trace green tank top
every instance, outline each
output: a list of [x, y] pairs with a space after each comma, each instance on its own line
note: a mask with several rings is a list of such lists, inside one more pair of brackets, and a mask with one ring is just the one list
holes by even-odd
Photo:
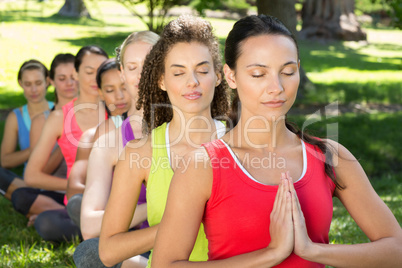
[[[147, 184], [146, 198], [147, 202], [147, 212], [148, 222], [150, 226], [153, 226], [160, 223], [165, 209], [169, 187], [174, 173], [171, 167], [168, 154], [167, 155], [166, 138], [167, 123], [165, 123], [152, 131], [152, 162]], [[203, 224], [201, 223], [200, 229], [192, 252], [189, 259], [191, 261], [207, 261], [208, 257], [208, 242], [204, 230]], [[152, 255], [152, 250], [150, 255], [147, 267], [150, 267]]]

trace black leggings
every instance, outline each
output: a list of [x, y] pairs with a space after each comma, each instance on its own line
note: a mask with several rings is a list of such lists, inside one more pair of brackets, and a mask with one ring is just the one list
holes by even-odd
[[22, 178], [10, 170], [0, 167], [0, 194], [5, 195], [10, 185], [15, 178]]
[[38, 196], [39, 195], [43, 195], [51, 198], [61, 205], [64, 205], [63, 201], [64, 199], [64, 193], [61, 193], [53, 191], [49, 191], [33, 188], [26, 187], [22, 187], [15, 190], [12, 195], [11, 199], [14, 209], [25, 216], [28, 214], [32, 205]]
[[35, 228], [38, 233], [44, 240], [57, 242], [68, 241], [72, 241], [75, 236], [79, 236], [80, 239], [82, 239], [80, 229], [69, 217], [66, 209], [60, 209], [56, 210], [53, 210], [42, 212], [36, 219], [34, 224]]

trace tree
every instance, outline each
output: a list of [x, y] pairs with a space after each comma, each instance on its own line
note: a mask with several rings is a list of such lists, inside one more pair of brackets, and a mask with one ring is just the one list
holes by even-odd
[[65, 0], [65, 2], [61, 9], [59, 10], [58, 15], [62, 16], [71, 17], [86, 17], [90, 18], [91, 17], [89, 13], [83, 0]]
[[392, 22], [391, 20], [393, 26], [399, 29], [402, 29], [402, 4], [401, 0], [371, 0], [372, 3], [382, 3], [384, 7], [385, 6], [389, 6], [389, 10], [388, 13], [391, 18]]
[[302, 10], [302, 18], [303, 22], [299, 37], [303, 39], [330, 39], [350, 41], [366, 40], [367, 38], [366, 33], [362, 31], [362, 30], [354, 12], [354, 0], [305, 0]]
[[[115, 0], [125, 6], [129, 10], [131, 14], [138, 17], [143, 23], [147, 25], [148, 29], [157, 33], [161, 32], [165, 23], [166, 17], [170, 8], [177, 5], [183, 4], [185, 0]], [[148, 11], [146, 15], [140, 13], [135, 6], [139, 4], [145, 4], [146, 4]]]
[[205, 16], [205, 10], [209, 9], [210, 10], [225, 10], [238, 13], [241, 16], [246, 16], [248, 9], [252, 6], [245, 0], [227, 0], [223, 1], [219, 0], [191, 0], [190, 2], [190, 6], [196, 10], [201, 16]]
[[268, 0], [270, 1], [262, 0], [257, 0], [257, 4], [258, 14], [268, 14], [276, 17], [283, 22], [288, 29], [296, 36], [297, 34], [296, 28], [297, 24], [297, 16], [295, 6], [296, 0]]
[[[270, 1], [262, 0], [257, 0], [257, 4], [258, 14], [262, 14], [271, 15], [276, 17], [281, 20], [290, 31], [297, 37], [298, 35], [296, 28], [297, 24], [297, 16], [295, 7], [296, 1], [294, 0], [268, 0]], [[309, 79], [306, 74], [303, 68], [300, 68], [300, 82], [299, 89], [298, 93], [299, 97], [302, 97], [309, 87], [313, 87], [313, 83]]]

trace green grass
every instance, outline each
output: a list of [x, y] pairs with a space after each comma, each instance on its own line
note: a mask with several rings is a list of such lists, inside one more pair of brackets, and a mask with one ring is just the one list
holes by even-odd
[[[23, 61], [33, 57], [37, 58], [49, 66], [54, 54], [62, 52], [69, 52], [75, 54], [82, 45], [95, 44], [102, 46], [111, 56], [115, 55], [114, 50], [131, 31], [146, 30], [145, 25], [138, 19], [131, 16], [123, 6], [110, 1], [88, 1], [87, 3], [94, 19], [66, 19], [54, 15], [64, 2], [63, 0], [38, 2], [32, 1], [0, 2], [0, 16], [2, 20], [0, 27], [0, 51], [7, 51], [2, 58], [3, 63], [0, 69], [0, 91], [1, 95], [8, 93], [21, 96], [17, 99], [10, 97], [10, 101], [4, 102], [0, 100], [0, 109], [15, 107], [23, 103], [22, 94], [16, 80], [16, 74]], [[305, 94], [305, 98], [298, 102], [309, 103], [313, 102], [323, 104], [337, 100], [341, 103], [368, 103], [397, 104], [402, 103], [402, 78], [400, 74], [402, 69], [402, 32], [396, 30], [367, 28], [368, 43], [342, 42], [332, 42], [328, 44], [319, 44], [306, 41], [300, 42], [301, 62], [309, 77], [315, 84], [315, 89], [310, 90]], [[234, 21], [217, 19], [210, 19], [222, 44]], [[27, 12], [24, 11], [27, 2]]]
[[[365, 243], [370, 241], [350, 216], [344, 207], [338, 199], [334, 198], [334, 207], [333, 218], [329, 235], [330, 243], [339, 244], [346, 244]], [[400, 175], [392, 175], [378, 179], [372, 181], [373, 186], [381, 198], [391, 210], [400, 224], [402, 223], [402, 180]]]
[[375, 178], [378, 177], [395, 175], [397, 174], [402, 175], [402, 156], [400, 152], [402, 152], [402, 145], [400, 141], [400, 137], [402, 120], [402, 112], [397, 112], [392, 114], [384, 113], [355, 115], [350, 113], [341, 115], [337, 117], [328, 116], [329, 118], [322, 116], [320, 121], [311, 124], [307, 121], [305, 116], [291, 116], [288, 118], [302, 128], [307, 130], [307, 132], [319, 137], [327, 137], [336, 140], [346, 147], [357, 158], [369, 177]]
[[306, 41], [302, 41], [300, 45], [300, 52], [301, 64], [306, 71], [308, 76], [314, 83], [316, 88], [307, 92], [306, 97], [307, 102], [326, 103], [336, 101], [343, 103], [371, 103], [398, 104], [402, 103], [402, 74], [402, 32], [395, 30], [386, 30], [366, 29], [368, 36], [368, 43], [344, 42], [331, 42], [325, 45]]
[[75, 267], [72, 259], [72, 255], [78, 242], [69, 243], [53, 244], [42, 240], [33, 227], [26, 228], [26, 224], [27, 220], [21, 215], [16, 213], [12, 207], [10, 202], [1, 197], [0, 200], [0, 217], [1, 221], [0, 230], [0, 267], [11, 267], [15, 268], [24, 267]]
[[[35, 1], [16, 1], [0, 2], [0, 51], [2, 51], [2, 64], [0, 68], [0, 110], [7, 110], [24, 104], [25, 100], [16, 80], [17, 72], [22, 62], [30, 58], [37, 58], [48, 66], [56, 53], [65, 52], [76, 53], [81, 46], [89, 44], [98, 44], [114, 57], [114, 50], [131, 31], [146, 30], [145, 25], [139, 20], [133, 17], [121, 6], [110, 1], [86, 1], [94, 19], [69, 19], [53, 16], [65, 1], [59, 0], [39, 2]], [[367, 29], [369, 43], [339, 42], [332, 42], [328, 44], [320, 44], [304, 41], [300, 43], [301, 64], [315, 85], [315, 89], [309, 89], [302, 100], [296, 102], [307, 107], [312, 104], [323, 106], [336, 100], [341, 104], [357, 103], [362, 104], [402, 104], [402, 31], [387, 29]], [[311, 133], [322, 137], [330, 136], [346, 146], [357, 158], [366, 171], [376, 190], [395, 215], [398, 221], [402, 223], [402, 179], [400, 134], [402, 130], [402, 112], [392, 113], [379, 112], [375, 114], [344, 114], [337, 117], [323, 116], [317, 123], [309, 124], [305, 116], [294, 115], [290, 118], [300, 126], [307, 125]], [[42, 241], [33, 227], [25, 228], [27, 220], [13, 211], [11, 203], [0, 197], [0, 267], [74, 267], [71, 256], [78, 242], [64, 243], [57, 245]], [[350, 217], [339, 201], [334, 199], [334, 216], [330, 233], [330, 241], [334, 243], [358, 243], [367, 242], [367, 238]], [[217, 19], [210, 20], [222, 45], [234, 21]], [[0, 140], [3, 132], [4, 122], [0, 117]], [[52, 88], [48, 93], [48, 98], [53, 99]]]

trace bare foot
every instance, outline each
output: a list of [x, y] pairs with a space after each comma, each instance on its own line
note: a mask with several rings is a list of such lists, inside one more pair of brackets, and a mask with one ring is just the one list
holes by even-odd
[[27, 227], [33, 226], [36, 219], [38, 215], [35, 214], [35, 215], [30, 216], [29, 219], [28, 224], [27, 222]]

